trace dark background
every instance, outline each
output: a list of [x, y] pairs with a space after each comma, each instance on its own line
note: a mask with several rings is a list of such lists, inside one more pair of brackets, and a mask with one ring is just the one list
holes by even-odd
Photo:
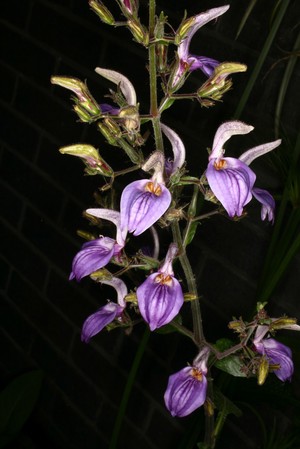
[[[142, 325], [128, 337], [118, 330], [111, 333], [103, 332], [88, 345], [80, 342], [82, 322], [112, 293], [84, 279], [79, 285], [68, 281], [72, 259], [83, 241], [75, 233], [79, 227], [88, 229], [81, 212], [94, 204], [93, 194], [97, 189], [99, 181], [96, 177], [84, 177], [81, 161], [59, 154], [58, 147], [83, 142], [96, 145], [110, 164], [119, 164], [117, 150], [108, 146], [93, 127], [78, 122], [70, 107], [69, 92], [50, 84], [50, 75], [66, 75], [86, 79], [91, 91], [100, 102], [111, 86], [93, 72], [96, 65], [121, 71], [135, 84], [141, 108], [145, 113], [148, 103], [147, 56], [142, 48], [135, 44], [126, 29], [108, 27], [101, 23], [84, 0], [13, 0], [1, 4], [0, 102], [1, 116], [1, 249], [0, 264], [2, 307], [0, 381], [3, 386], [16, 375], [39, 367], [45, 374], [39, 402], [25, 430], [36, 448], [92, 449], [108, 447], [114, 422], [128, 373], [143, 330]], [[222, 337], [232, 316], [251, 313], [257, 300], [256, 289], [272, 228], [268, 223], [260, 222], [260, 206], [250, 204], [248, 218], [234, 224], [223, 216], [212, 219], [201, 225], [190, 253], [202, 298], [206, 336], [213, 340]], [[192, 43], [192, 52], [209, 56], [221, 61], [231, 60], [247, 64], [249, 72], [233, 75], [234, 87], [213, 109], [201, 109], [200, 104], [180, 101], [164, 114], [164, 121], [176, 129], [186, 145], [190, 174], [197, 176], [204, 171], [207, 158], [206, 148], [211, 146], [215, 131], [222, 121], [231, 119], [268, 34], [275, 1], [269, 0], [258, 2], [238, 39], [234, 38], [248, 1], [232, 0], [230, 9], [217, 23], [210, 23], [197, 33]], [[120, 437], [119, 448], [165, 449], [177, 446], [190, 426], [201, 425], [201, 412], [181, 420], [171, 418], [164, 407], [163, 396], [169, 375], [191, 361], [195, 354], [190, 343], [178, 336], [152, 334], [140, 367]], [[291, 51], [299, 31], [299, 3], [295, 0], [290, 4], [241, 118], [256, 129], [242, 139], [232, 138], [229, 147], [236, 156], [251, 147], [274, 139], [274, 114], [279, 87]], [[298, 254], [273, 296], [270, 309], [274, 317], [284, 313], [299, 317], [299, 274], [300, 260]], [[287, 91], [280, 130], [293, 142], [299, 130], [299, 62]], [[247, 414], [239, 420], [231, 419], [225, 428], [226, 448], [261, 447], [247, 431]], [[165, 3], [165, 12], [176, 29], [185, 8], [189, 15], [227, 3], [214, 1]], [[265, 161], [255, 165], [258, 175], [258, 185], [277, 194], [282, 188], [279, 177]], [[223, 383], [234, 400], [248, 400], [242, 383], [238, 382], [240, 390], [230, 387], [227, 378]], [[205, 79], [198, 71], [189, 78], [189, 86], [195, 88]], [[145, 17], [147, 3], [141, 0], [141, 15]], [[297, 384], [299, 370], [297, 365], [292, 390]], [[107, 0], [106, 5], [116, 10], [114, 2]]]

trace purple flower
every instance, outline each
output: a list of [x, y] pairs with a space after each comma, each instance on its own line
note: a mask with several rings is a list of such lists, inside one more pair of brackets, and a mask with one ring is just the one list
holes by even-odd
[[287, 380], [291, 381], [291, 378], [294, 371], [294, 367], [292, 359], [292, 353], [289, 347], [288, 347], [274, 339], [270, 338], [266, 338], [254, 343], [255, 348], [258, 353], [266, 356], [270, 365], [275, 365], [274, 374], [283, 382]]
[[207, 23], [223, 14], [229, 9], [229, 5], [224, 5], [226, 6], [211, 9], [187, 20], [187, 21], [190, 26], [186, 27], [186, 23], [184, 22], [183, 26], [179, 28], [177, 33], [180, 37], [182, 33], [181, 31], [183, 28], [183, 39], [180, 41], [177, 52], [177, 65], [174, 73], [171, 77], [171, 87], [179, 88], [182, 84], [186, 73], [199, 69], [208, 77], [212, 75], [215, 67], [219, 65], [219, 62], [211, 58], [203, 56], [198, 56], [190, 54], [189, 50], [191, 39], [198, 30]]
[[154, 173], [151, 179], [144, 179], [132, 182], [123, 191], [121, 197], [121, 228], [123, 232], [131, 232], [136, 236], [141, 234], [155, 223], [165, 212], [168, 208], [171, 202], [171, 195], [168, 189], [165, 187], [162, 173], [163, 173], [165, 161], [162, 152], [154, 152], [142, 167], [146, 172], [154, 168]]
[[119, 212], [107, 209], [88, 209], [87, 213], [94, 216], [112, 221], [117, 226], [117, 233], [116, 240], [108, 237], [101, 237], [98, 239], [92, 240], [83, 244], [82, 249], [78, 252], [73, 260], [72, 267], [72, 271], [69, 278], [71, 280], [75, 278], [78, 282], [84, 277], [91, 274], [93, 272], [102, 268], [109, 263], [112, 257], [118, 256], [125, 244], [126, 233], [122, 233], [120, 229], [120, 214]]
[[255, 173], [249, 168], [249, 164], [256, 158], [276, 148], [281, 143], [281, 139], [255, 147], [242, 154], [238, 159], [234, 158], [223, 157], [224, 152], [223, 145], [232, 135], [241, 134], [247, 134], [255, 128], [242, 122], [236, 121], [224, 122], [218, 129], [215, 135], [212, 151], [209, 157], [209, 163], [206, 172], [207, 180], [212, 191], [215, 196], [221, 203], [230, 217], [238, 216], [242, 215], [244, 206], [249, 203], [253, 194], [258, 201], [262, 203], [262, 219], [268, 218], [272, 222], [274, 218], [274, 201], [270, 194], [264, 190], [253, 188], [256, 178]]
[[117, 278], [113, 278], [109, 280], [104, 280], [100, 282], [102, 283], [113, 286], [117, 292], [118, 296], [118, 303], [111, 302], [109, 301], [106, 305], [102, 307], [95, 313], [89, 316], [85, 321], [83, 325], [81, 336], [81, 341], [88, 343], [92, 337], [98, 333], [106, 326], [116, 319], [121, 319], [122, 314], [125, 308], [125, 301], [124, 299], [127, 293], [127, 288], [123, 281]]
[[170, 412], [172, 416], [184, 417], [203, 405], [206, 399], [207, 385], [207, 380], [206, 376], [207, 372], [207, 361], [209, 354], [207, 348], [204, 348], [193, 362], [193, 366], [189, 366], [170, 376], [164, 398], [166, 407]]
[[171, 244], [170, 246], [164, 262], [159, 271], [150, 275], [143, 284], [138, 287], [136, 292], [140, 313], [149, 326], [152, 331], [170, 322], [178, 313], [183, 304], [184, 300], [182, 289], [178, 280], [174, 276], [172, 265], [173, 259], [177, 256], [178, 249], [175, 244]]

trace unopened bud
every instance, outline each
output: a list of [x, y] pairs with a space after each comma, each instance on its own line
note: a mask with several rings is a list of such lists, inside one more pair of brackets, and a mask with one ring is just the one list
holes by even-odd
[[[97, 102], [92, 96], [89, 91], [85, 83], [78, 79], [74, 78], [55, 76], [51, 76], [51, 83], [65, 88], [72, 91], [77, 97], [76, 105], [80, 108], [86, 110], [88, 114], [92, 117], [101, 114], [101, 110]], [[86, 119], [82, 121], [87, 121]]]
[[110, 132], [111, 132], [112, 136], [116, 138], [117, 139], [121, 138], [122, 134], [122, 132], [120, 128], [114, 120], [108, 117], [104, 119], [104, 122]]
[[130, 293], [126, 295], [124, 299], [125, 299], [126, 302], [137, 303], [137, 295], [134, 293]]
[[247, 66], [243, 64], [232, 62], [224, 62], [215, 67], [214, 72], [210, 78], [198, 89], [197, 93], [200, 98], [206, 97], [210, 98], [214, 100], [220, 100], [226, 91], [227, 91], [231, 88], [232, 84], [231, 80], [225, 80], [230, 74], [239, 72], [243, 72], [247, 70]]
[[293, 326], [296, 325], [297, 321], [297, 319], [295, 318], [281, 317], [283, 318], [279, 318], [274, 321], [272, 321], [269, 327], [270, 331], [275, 330], [283, 329], [287, 329], [291, 327], [289, 326]]
[[97, 126], [99, 130], [105, 138], [110, 145], [114, 146], [118, 146], [117, 140], [116, 139], [110, 130], [104, 123], [98, 121]]
[[228, 323], [228, 328], [238, 333], [244, 333], [245, 331], [245, 324], [240, 320], [235, 320]]
[[269, 372], [269, 364], [267, 359], [264, 355], [262, 358], [261, 356], [260, 362], [258, 368], [257, 378], [258, 380], [258, 385], [263, 385], [266, 379]]
[[102, 282], [106, 280], [112, 280], [113, 276], [107, 269], [103, 268], [101, 269], [96, 271], [91, 274], [90, 277], [93, 280], [97, 282]]
[[137, 19], [130, 18], [129, 20], [128, 18], [127, 24], [132, 34], [138, 43], [140, 43], [144, 45], [144, 46], [148, 46], [149, 42], [149, 34]]
[[98, 237], [93, 234], [82, 230], [77, 230], [76, 233], [78, 236], [88, 241], [93, 240], [94, 240]]
[[114, 25], [116, 23], [115, 22], [114, 18], [110, 12], [102, 2], [98, 0], [89, 0], [89, 4], [91, 8], [98, 16], [101, 20], [103, 22], [110, 25]]
[[100, 155], [97, 149], [90, 145], [84, 144], [77, 144], [73, 145], [60, 148], [59, 151], [63, 154], [67, 154], [79, 157], [82, 159], [86, 166], [86, 170], [85, 170], [87, 174], [92, 175], [100, 174], [104, 176], [109, 177], [113, 176], [113, 171], [111, 168], [104, 160]]
[[74, 112], [77, 114], [80, 120], [81, 121], [85, 123], [90, 123], [93, 121], [90, 115], [86, 110], [86, 109], [80, 106], [80, 104], [75, 104], [73, 107]]
[[195, 17], [190, 17], [182, 22], [177, 31], [175, 35], [175, 41], [174, 41], [176, 45], [179, 45], [184, 38], [185, 38], [190, 29], [193, 25], [195, 21]]
[[184, 293], [184, 301], [189, 302], [193, 301], [198, 299], [198, 296], [194, 294], [190, 293]]

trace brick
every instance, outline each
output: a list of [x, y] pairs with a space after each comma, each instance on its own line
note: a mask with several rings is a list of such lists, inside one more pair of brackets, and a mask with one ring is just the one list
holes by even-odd
[[19, 83], [15, 101], [15, 108], [28, 119], [32, 121], [47, 132], [52, 133], [56, 140], [63, 139], [69, 139], [73, 141], [79, 140], [79, 134], [78, 125], [75, 123], [73, 115], [68, 109], [64, 109], [58, 101], [50, 95], [50, 89], [42, 89], [23, 78]]
[[62, 397], [58, 397], [54, 409], [53, 420], [57, 427], [62, 430], [68, 443], [68, 447], [75, 449], [84, 449], [88, 447], [90, 449], [99, 449], [106, 442], [95, 429], [92, 425], [90, 425], [76, 409], [72, 405], [68, 400]]
[[[111, 363], [102, 355], [93, 348], [92, 344], [84, 344], [78, 338], [75, 342], [72, 354], [72, 358], [77, 367], [97, 386], [99, 386], [112, 403], [119, 404], [122, 396], [125, 383], [125, 377], [116, 366]], [[114, 344], [113, 336], [110, 343], [112, 348]], [[97, 340], [101, 341], [101, 335], [100, 333]], [[111, 348], [107, 348], [108, 354]]]
[[15, 92], [16, 84], [16, 75], [12, 70], [8, 68], [1, 62], [0, 67], [0, 99], [8, 103], [11, 103]]
[[[47, 5], [35, 3], [32, 13], [32, 18], [29, 29], [30, 34], [36, 39], [49, 45], [53, 48], [59, 49], [60, 54], [66, 55], [70, 58], [77, 60], [80, 64], [89, 66], [94, 64], [95, 59], [99, 53], [99, 36], [90, 29], [81, 23], [76, 22], [76, 16], [72, 17], [66, 14], [63, 14], [63, 10], [56, 10], [48, 8]], [[68, 39], [65, 38], [67, 32]]]
[[[48, 216], [54, 219], [56, 219], [59, 215], [62, 203], [62, 196], [60, 191], [42, 175], [39, 171], [8, 150], [3, 153], [1, 168], [2, 174], [2, 178], [13, 186], [19, 193], [21, 195], [28, 199], [34, 205]], [[11, 211], [10, 215], [14, 214], [17, 212]], [[21, 205], [19, 199], [19, 210]]]
[[38, 141], [39, 137], [37, 131], [27, 122], [26, 117], [26, 113], [24, 117], [20, 117], [17, 113], [7, 108], [2, 105], [0, 105], [1, 120], [3, 128], [3, 131], [1, 136], [1, 140], [11, 147], [18, 151], [27, 158], [31, 160], [35, 157], [37, 150]]
[[[14, 297], [6, 296], [2, 300], [1, 310], [4, 311], [0, 313], [5, 317], [3, 324], [3, 329], [10, 337], [22, 350], [24, 354], [28, 354], [33, 340], [35, 339], [36, 333], [35, 329], [29, 324], [25, 317], [22, 313], [22, 309], [18, 311], [18, 309], [14, 306], [15, 304]], [[19, 289], [18, 294], [23, 294]]]
[[55, 56], [35, 42], [29, 39], [26, 35], [19, 33], [12, 29], [3, 27], [2, 32], [7, 40], [9, 41], [9, 45], [3, 47], [1, 54], [2, 60], [16, 71], [20, 73], [22, 77], [26, 77], [30, 78], [31, 82], [35, 82], [39, 86], [44, 86], [49, 88], [50, 84], [50, 77], [54, 70], [55, 64]]
[[30, 11], [30, 4], [31, 4], [30, 0], [22, 0], [22, 3], [18, 0], [11, 0], [10, 2], [6, 2], [1, 5], [1, 18], [3, 22], [7, 22], [21, 28], [25, 28], [28, 18]]
[[1, 189], [0, 204], [0, 208], [3, 212], [3, 216], [4, 216], [6, 221], [10, 223], [13, 226], [17, 228], [21, 216], [22, 210], [22, 202], [12, 190], [0, 180]]
[[2, 257], [0, 257], [0, 290], [6, 290], [8, 282], [9, 282], [10, 266], [8, 262]]
[[22, 231], [26, 238], [43, 253], [44, 256], [57, 266], [61, 268], [65, 273], [69, 273], [70, 265], [70, 260], [72, 260], [76, 248], [52, 225], [41, 215], [28, 208], [27, 208], [25, 213]]
[[40, 332], [44, 335], [62, 350], [67, 352], [71, 342], [73, 334], [73, 329], [67, 321], [61, 316], [57, 312], [52, 305], [45, 301], [43, 297], [36, 292], [33, 288], [16, 273], [14, 273], [8, 291], [12, 301], [34, 326], [38, 328]]
[[91, 305], [92, 299], [88, 300], [84, 290], [84, 286], [78, 285], [74, 282], [69, 281], [67, 277], [63, 277], [51, 270], [49, 280], [47, 284], [46, 294], [49, 301], [62, 311], [63, 314], [68, 317], [69, 321], [75, 323], [80, 329], [85, 319], [91, 314], [93, 306], [96, 308], [96, 303], [94, 300], [94, 305]]
[[1, 246], [3, 256], [7, 259], [7, 261], [27, 278], [29, 282], [32, 282], [38, 288], [42, 288], [45, 281], [47, 270], [47, 266], [40, 256], [35, 253], [24, 239], [5, 225], [4, 223], [0, 221], [0, 229], [2, 241]]

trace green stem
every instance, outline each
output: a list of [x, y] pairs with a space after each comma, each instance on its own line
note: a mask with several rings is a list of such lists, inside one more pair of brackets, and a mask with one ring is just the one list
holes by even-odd
[[117, 416], [114, 426], [111, 440], [109, 445], [109, 449], [116, 449], [118, 441], [118, 439], [122, 424], [131, 392], [142, 357], [145, 351], [150, 334], [148, 327], [145, 330], [141, 340], [130, 370], [126, 385], [123, 394]]

